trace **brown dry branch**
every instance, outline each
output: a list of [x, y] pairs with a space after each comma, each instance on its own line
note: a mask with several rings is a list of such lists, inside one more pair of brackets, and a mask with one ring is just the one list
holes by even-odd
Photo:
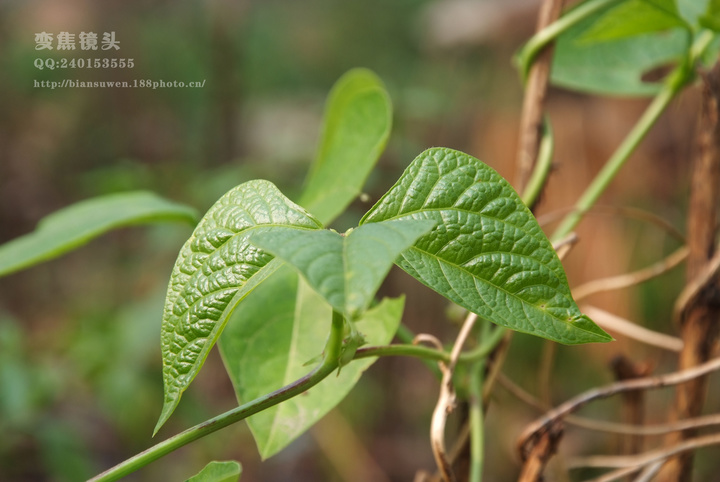
[[672, 446], [656, 449], [632, 456], [597, 456], [569, 459], [569, 467], [574, 468], [587, 467], [604, 468], [620, 468], [587, 482], [610, 482], [639, 471], [647, 466], [679, 454], [691, 452], [701, 448], [720, 444], [720, 434], [716, 433], [684, 440]]
[[[665, 424], [632, 425], [614, 422], [595, 420], [574, 415], [568, 415], [563, 419], [569, 425], [588, 430], [625, 435], [654, 436], [659, 436], [674, 432], [686, 430], [692, 428], [702, 428], [720, 425], [720, 414], [713, 414]], [[497, 382], [511, 394], [528, 405], [542, 412], [550, 410], [551, 408], [525, 390], [504, 374], [500, 374]]]
[[680, 352], [683, 347], [683, 341], [679, 338], [645, 328], [629, 320], [625, 319], [593, 306], [588, 305], [584, 305], [581, 310], [597, 323], [602, 328], [627, 337], [645, 344], [675, 352]]
[[[549, 79], [553, 49], [551, 45], [542, 50], [534, 61], [529, 71], [524, 95], [520, 126], [516, 164], [515, 188], [521, 193], [529, 181], [538, 159], [542, 138], [543, 106]], [[536, 28], [538, 32], [550, 25], [560, 17], [563, 5], [563, 0], [544, 0], [541, 5]], [[537, 466], [541, 473], [545, 457], [539, 454], [531, 459], [523, 470], [530, 476]], [[495, 360], [495, 376], [498, 374], [504, 360], [506, 350], [512, 335], [509, 331], [505, 338], [505, 351]], [[489, 392], [494, 383], [494, 376], [484, 388], [484, 395]], [[548, 439], [547, 450], [549, 454], [555, 442]], [[532, 210], [538, 199], [537, 197], [529, 207]], [[557, 438], [561, 437], [558, 432]]]
[[[651, 212], [639, 208], [619, 206], [596, 205], [584, 214], [586, 215], [621, 216], [646, 222], [654, 225], [682, 243], [685, 244], [685, 236], [676, 228], [665, 219]], [[573, 205], [555, 210], [542, 215], [537, 218], [538, 223], [544, 227], [551, 223], [556, 222], [562, 219], [570, 212], [576, 209]]]
[[675, 385], [696, 379], [714, 371], [720, 370], [720, 358], [716, 358], [701, 365], [685, 370], [658, 376], [636, 379], [615, 383], [602, 387], [591, 389], [578, 395], [558, 406], [530, 424], [523, 432], [518, 440], [518, 449], [521, 456], [531, 453], [533, 446], [556, 422], [561, 421], [568, 415], [576, 411], [591, 401], [610, 397], [614, 395], [631, 391], [654, 389]]
[[444, 349], [442, 342], [435, 336], [431, 334], [421, 333], [415, 336], [412, 342], [413, 346], [422, 343], [427, 343], [431, 345], [440, 351], [443, 351]]
[[[687, 232], [689, 253], [686, 272], [687, 284], [692, 285], [710, 271], [708, 267], [712, 262], [715, 253], [720, 203], [720, 117], [720, 62], [717, 62], [711, 71], [703, 75], [703, 89], [702, 104], [698, 129], [697, 154], [693, 166]], [[680, 315], [681, 336], [684, 342], [684, 348], [679, 357], [680, 370], [700, 365], [710, 358], [720, 330], [720, 281], [717, 276], [711, 276], [698, 290], [698, 294], [687, 299]], [[707, 381], [704, 376], [677, 387], [673, 419], [682, 419], [696, 416], [701, 413], [705, 398]], [[693, 452], [686, 451], [670, 460], [662, 470], [660, 479], [670, 481], [690, 481], [692, 474]], [[669, 443], [674, 444], [679, 440], [693, 436], [695, 431], [686, 431], [669, 437]]]
[[572, 232], [562, 239], [553, 243], [553, 248], [556, 252], [560, 260], [563, 260], [569, 252], [577, 243], [579, 239], [576, 233]]
[[661, 275], [675, 267], [687, 258], [688, 252], [687, 247], [683, 246], [669, 255], [665, 258], [647, 267], [637, 271], [616, 276], [594, 280], [583, 284], [573, 289], [573, 296], [576, 302], [581, 300], [593, 294], [626, 288], [636, 285], [654, 278]]
[[682, 323], [682, 318], [691, 305], [702, 302], [701, 298], [704, 296], [704, 292], [720, 271], [720, 251], [718, 251], [694, 280], [688, 283], [678, 296], [673, 311], [674, 318], [678, 323]]
[[[530, 69], [526, 85], [521, 118], [516, 165], [517, 169], [515, 187], [521, 193], [529, 180], [537, 159], [542, 135], [543, 107], [550, 71], [552, 56], [552, 46], [548, 46], [538, 55]], [[537, 32], [541, 31], [559, 18], [563, 4], [563, 0], [544, 0], [538, 13]]]
[[453, 385], [453, 373], [464, 344], [472, 329], [477, 319], [477, 314], [469, 313], [461, 329], [451, 352], [450, 361], [446, 366], [443, 362], [439, 363], [443, 376], [441, 383], [439, 398], [432, 416], [430, 437], [433, 453], [439, 470], [445, 482], [454, 482], [456, 478], [452, 470], [445, 446], [445, 428], [447, 417], [455, 407], [455, 395]]
[[639, 475], [635, 478], [633, 482], [650, 482], [658, 474], [662, 467], [664, 462], [665, 461], [661, 460], [648, 465], [647, 465]]
[[[636, 363], [623, 355], [619, 355], [613, 359], [611, 365], [614, 373], [617, 380], [621, 381], [642, 378], [647, 376], [652, 372], [652, 367], [646, 363]], [[623, 410], [626, 423], [634, 425], [643, 425], [645, 416], [645, 393], [642, 391], [632, 391], [622, 394], [623, 400]], [[624, 453], [629, 454], [635, 454], [640, 452], [643, 447], [643, 437], [635, 435], [628, 438], [624, 449]]]
[[549, 426], [547, 430], [540, 434], [528, 452], [523, 454], [523, 466], [517, 482], [534, 482], [539, 480], [549, 459], [556, 453], [558, 445], [562, 435], [562, 421], [557, 421]]

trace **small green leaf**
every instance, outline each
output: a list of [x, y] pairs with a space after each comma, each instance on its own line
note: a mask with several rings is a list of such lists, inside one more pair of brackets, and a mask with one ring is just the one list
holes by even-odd
[[187, 482], [237, 482], [240, 478], [242, 471], [241, 465], [235, 461], [212, 461], [205, 466], [200, 472], [186, 481]]
[[353, 319], [370, 304], [375, 293], [400, 253], [412, 245], [422, 235], [428, 232], [436, 224], [428, 220], [401, 220], [364, 226], [351, 230], [345, 237], [331, 231], [301, 231], [293, 229], [279, 228], [252, 235], [250, 242], [295, 267], [315, 290], [323, 296], [335, 310]]
[[390, 132], [392, 120], [392, 108], [389, 96], [379, 78], [367, 69], [353, 69], [341, 77], [332, 88], [326, 104], [323, 129], [317, 156], [306, 180], [304, 191], [299, 203], [326, 225], [335, 219], [359, 193], [369, 173], [377, 161], [385, 146]]
[[108, 195], [85, 200], [64, 208], [42, 219], [34, 232], [22, 236], [0, 246], [0, 277], [60, 256], [87, 243], [93, 239], [111, 230], [127, 226], [169, 221], [197, 223], [197, 212], [192, 208], [161, 198], [153, 193], [140, 191]]
[[280, 226], [288, 226], [302, 230], [321, 229], [321, 224], [300, 207], [289, 200], [270, 182], [258, 180], [245, 183], [228, 192], [210, 209], [181, 250], [172, 273], [165, 304], [162, 329], [163, 374], [165, 390], [165, 401], [155, 432], [164, 424], [176, 407], [182, 394], [197, 374], [235, 307], [249, 293], [283, 263], [248, 243], [251, 233]]
[[631, 96], [653, 96], [662, 88], [660, 83], [643, 81], [643, 75], [653, 69], [677, 62], [686, 55], [689, 47], [689, 34], [680, 28], [666, 32], [643, 34], [627, 38], [617, 38], [609, 41], [590, 43], [583, 41], [584, 34], [609, 10], [604, 9], [578, 23], [559, 36], [555, 46], [551, 75], [551, 79], [554, 84], [573, 90], [597, 94]]
[[579, 41], [590, 43], [625, 38], [647, 33], [677, 28], [681, 28], [691, 31], [690, 27], [678, 12], [677, 6], [673, 0], [630, 0], [621, 3], [604, 14], [582, 35]]
[[[332, 308], [289, 266], [285, 265], [240, 304], [219, 341], [220, 350], [240, 403], [244, 403], [271, 392], [300, 378], [311, 370], [305, 363], [322, 352], [330, 327]], [[338, 376], [330, 376], [305, 393], [250, 417], [248, 422], [263, 460], [275, 454], [299, 436], [340, 402], [356, 383], [362, 374], [375, 360], [360, 359], [344, 367]], [[357, 329], [365, 335], [368, 343], [378, 345], [389, 343], [398, 328], [404, 305], [403, 298], [384, 301], [367, 311], [356, 323]]]
[[397, 182], [362, 219], [361, 224], [403, 219], [433, 219], [438, 225], [401, 255], [398, 265], [421, 282], [456, 303], [499, 325], [566, 344], [611, 341], [611, 337], [580, 312], [571, 295], [562, 264], [533, 216], [509, 184], [493, 170], [475, 158], [451, 149], [430, 149], [418, 156]]

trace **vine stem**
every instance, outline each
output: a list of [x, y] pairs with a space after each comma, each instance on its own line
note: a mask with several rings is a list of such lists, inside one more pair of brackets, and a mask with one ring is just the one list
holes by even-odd
[[669, 86], [662, 89], [645, 111], [640, 119], [591, 183], [577, 202], [574, 210], [567, 215], [550, 239], [560, 239], [572, 232], [587, 212], [596, 202], [640, 143], [680, 89]]
[[545, 184], [551, 170], [554, 151], [554, 138], [552, 129], [549, 120], [546, 118], [543, 123], [543, 129], [538, 150], [537, 161], [527, 184], [523, 190], [521, 198], [525, 205], [530, 209], [535, 204], [539, 197]]
[[334, 310], [330, 335], [326, 344], [323, 362], [309, 374], [288, 385], [199, 424], [157, 444], [109, 469], [93, 478], [88, 482], [105, 482], [114, 481], [132, 473], [171, 452], [189, 443], [246, 418], [256, 413], [271, 407], [306, 391], [320, 382], [333, 372], [338, 366], [338, 361], [341, 354], [344, 325], [344, 317]]
[[561, 34], [574, 25], [601, 9], [620, 2], [620, 0], [590, 0], [580, 4], [563, 14], [559, 19], [540, 31], [531, 38], [518, 53], [516, 57], [523, 81], [527, 80], [529, 70], [535, 58], [543, 48], [555, 40]]
[[482, 478], [484, 445], [483, 428], [484, 423], [483, 410], [483, 375], [485, 367], [485, 359], [476, 362], [471, 366], [469, 380], [470, 404], [470, 458], [471, 462], [470, 467], [470, 482], [481, 482]]
[[712, 34], [706, 31], [700, 34], [690, 50], [689, 58], [678, 66], [669, 76], [664, 86], [645, 111], [641, 117], [577, 202], [574, 209], [565, 217], [552, 236], [551, 240], [561, 239], [574, 230], [589, 209], [593, 206], [658, 119], [673, 99], [694, 77], [692, 67], [708, 46], [712, 39]]

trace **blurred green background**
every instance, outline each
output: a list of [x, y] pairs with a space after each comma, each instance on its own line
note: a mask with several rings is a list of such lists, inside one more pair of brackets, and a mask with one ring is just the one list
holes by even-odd
[[[335, 80], [351, 67], [370, 67], [385, 81], [393, 101], [395, 116], [391, 142], [366, 187], [371, 202], [356, 202], [336, 226], [351, 227], [419, 152], [430, 146], [454, 147], [479, 157], [512, 181], [522, 90], [510, 56], [534, 30], [537, 2], [531, 0], [251, 1], [57, 1], [0, 2], [0, 243], [30, 231], [41, 217], [75, 201], [112, 192], [146, 188], [204, 211], [229, 188], [256, 177], [272, 180], [291, 198], [298, 192], [315, 151], [325, 96]], [[0, 279], [0, 481], [80, 481], [148, 447], [162, 400], [159, 334], [164, 291], [173, 262], [190, 229], [184, 226], [162, 225], [119, 230], [55, 261]], [[416, 360], [383, 359], [376, 363], [337, 411], [281, 454], [261, 463], [246, 425], [238, 424], [154, 463], [127, 480], [185, 480], [212, 459], [236, 459], [244, 465], [243, 481], [316, 481], [411, 480], [418, 469], [434, 470], [427, 433], [439, 386], [431, 374]], [[539, 210], [541, 215], [572, 203], [643, 109], [645, 101], [598, 99], [552, 90], [548, 104], [557, 137], [557, 167]], [[687, 167], [698, 95], [690, 91], [660, 123], [602, 202], [646, 208], [682, 229]], [[584, 223], [579, 232], [582, 241], [566, 262], [572, 284], [646, 266], [676, 246], [655, 226], [618, 216], [597, 215]], [[612, 381], [609, 360], [620, 352], [637, 361], [651, 360], [657, 371], [673, 367], [673, 357], [623, 341], [604, 347], [558, 347], [549, 394], [555, 404], [592, 385]], [[514, 437], [538, 413], [499, 389], [488, 416], [487, 480], [513, 480], [517, 473]], [[680, 269], [642, 287], [592, 298], [592, 304], [671, 333], [671, 303], [683, 282]], [[107, 52], [35, 50], [35, 33], [115, 32], [121, 48], [111, 56], [134, 59], [134, 69], [36, 69], [34, 59], [106, 58]], [[235, 406], [233, 390], [215, 351], [160, 437], [165, 437]], [[393, 272], [382, 291], [387, 294], [409, 293], [405, 321], [414, 331], [433, 333], [450, 343], [456, 330], [445, 301], [432, 295], [401, 272]], [[515, 337], [505, 372], [533, 393], [542, 390], [536, 368], [548, 346], [530, 336]], [[200, 89], [35, 89], [34, 82], [67, 79], [82, 81], [206, 81]], [[612, 452], [617, 438], [569, 430], [564, 448], [571, 453]], [[619, 401], [592, 406], [587, 412], [608, 419], [620, 419]], [[652, 402], [649, 419], [663, 421], [661, 403], [670, 397], [669, 391]]]

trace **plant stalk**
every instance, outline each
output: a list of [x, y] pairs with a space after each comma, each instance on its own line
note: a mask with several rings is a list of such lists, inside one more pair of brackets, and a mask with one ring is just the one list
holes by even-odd
[[518, 66], [524, 83], [527, 81], [528, 73], [535, 58], [543, 48], [553, 41], [561, 34], [584, 19], [601, 9], [616, 3], [620, 3], [621, 0], [589, 0], [569, 10], [562, 17], [534, 35], [523, 47], [518, 53], [516, 57]]
[[530, 209], [537, 201], [541, 193], [551, 169], [554, 150], [554, 139], [552, 129], [548, 119], [545, 118], [543, 124], [543, 132], [538, 151], [537, 162], [533, 170], [529, 180], [523, 191], [521, 198], [524, 204]]
[[157, 444], [109, 469], [90, 480], [90, 482], [107, 482], [117, 480], [132, 473], [171, 452], [189, 443], [289, 399], [306, 391], [320, 382], [333, 372], [338, 366], [338, 360], [341, 352], [344, 324], [343, 315], [333, 311], [332, 327], [325, 349], [325, 355], [322, 363], [310, 373], [288, 385], [199, 424]]
[[484, 443], [483, 398], [483, 375], [485, 367], [485, 360], [483, 359], [473, 364], [470, 371], [469, 389], [470, 413], [470, 471], [469, 482], [481, 482], [482, 478]]
[[652, 127], [680, 89], [672, 86], [666, 86], [654, 99], [642, 116], [618, 148], [591, 183], [577, 202], [574, 209], [565, 217], [550, 239], [554, 241], [564, 238], [573, 231], [587, 212], [596, 202]]
[[577, 202], [574, 210], [567, 215], [551, 237], [552, 242], [563, 238], [573, 231], [588, 210], [593, 206], [658, 119], [673, 99], [695, 76], [693, 68], [695, 63], [702, 55], [712, 40], [713, 36], [709, 31], [700, 33], [691, 48], [689, 57], [674, 69], [668, 76], [665, 85], [651, 103], [638, 121]]

